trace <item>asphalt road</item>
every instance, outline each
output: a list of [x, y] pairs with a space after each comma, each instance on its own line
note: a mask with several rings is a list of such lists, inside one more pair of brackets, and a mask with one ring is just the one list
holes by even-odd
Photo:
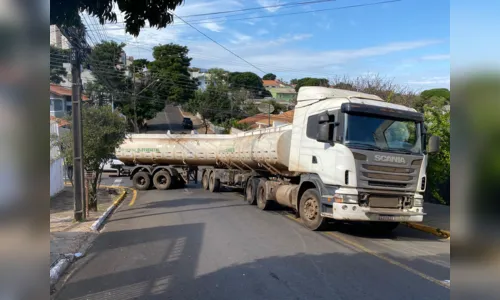
[[341, 224], [333, 226], [326, 232], [312, 232], [305, 228], [285, 211], [279, 210], [265, 212], [245, 204], [236, 192], [210, 193], [190, 184], [186, 189], [164, 191], [152, 190], [139, 192], [136, 198], [123, 203], [111, 217], [85, 256], [75, 264], [66, 283], [56, 295], [56, 299], [274, 299], [450, 299], [450, 290], [442, 281], [450, 279], [449, 242], [436, 239], [432, 236], [406, 227], [399, 227], [393, 234], [381, 236], [369, 231], [367, 227]]
[[158, 113], [155, 118], [147, 121], [148, 125], [147, 133], [166, 133], [169, 129], [173, 133], [190, 133], [190, 130], [185, 130], [182, 125], [183, 117], [178, 107], [171, 105], [166, 105], [163, 111]]

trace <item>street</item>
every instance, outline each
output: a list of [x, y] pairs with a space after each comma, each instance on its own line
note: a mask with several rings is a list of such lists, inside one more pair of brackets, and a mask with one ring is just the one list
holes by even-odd
[[[428, 234], [402, 226], [388, 236], [379, 236], [362, 226], [339, 224], [323, 232], [312, 232], [302, 226], [283, 210], [265, 212], [244, 203], [237, 192], [210, 193], [192, 184], [184, 189], [163, 191], [155, 190], [139, 192], [137, 198], [122, 204], [111, 217], [84, 258], [75, 264], [75, 270], [55, 299], [328, 299], [449, 299], [449, 289], [441, 281], [450, 279], [449, 241], [442, 241]], [[131, 184], [127, 177], [118, 184], [126, 187]]]
[[177, 106], [169, 105], [167, 104], [163, 111], [159, 112], [154, 119], [148, 120], [148, 128], [147, 133], [166, 133], [169, 129], [173, 133], [190, 133], [192, 130], [186, 130], [182, 127], [182, 123], [183, 117], [180, 110]]

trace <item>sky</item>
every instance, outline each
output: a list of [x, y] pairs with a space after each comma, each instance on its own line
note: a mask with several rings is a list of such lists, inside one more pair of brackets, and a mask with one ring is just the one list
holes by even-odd
[[[312, 77], [332, 78], [340, 76], [372, 76], [376, 74], [417, 91], [450, 86], [450, 0], [405, 0], [395, 1], [373, 0], [317, 0], [313, 3], [302, 4], [314, 0], [222, 0], [216, 1], [186, 0], [174, 12], [178, 17], [165, 29], [143, 28], [137, 39], [125, 33], [121, 14], [116, 24], [97, 25], [97, 21], [84, 15], [84, 23], [88, 28], [90, 41], [112, 40], [126, 43], [125, 52], [130, 56], [152, 60], [152, 47], [162, 44], [173, 43], [188, 46], [192, 67], [207, 68], [217, 67], [232, 71], [250, 71], [262, 76], [266, 73], [275, 73], [279, 79], [289, 80], [293, 78]], [[234, 55], [196, 30], [202, 32], [240, 57]], [[214, 13], [242, 9], [248, 10], [230, 13]], [[203, 16], [192, 15], [211, 14]], [[190, 27], [184, 21], [195, 27]]]

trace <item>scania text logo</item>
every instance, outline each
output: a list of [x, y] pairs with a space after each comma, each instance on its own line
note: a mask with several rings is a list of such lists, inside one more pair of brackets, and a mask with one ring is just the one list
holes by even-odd
[[389, 162], [402, 164], [406, 164], [405, 158], [403, 157], [396, 156], [382, 155], [375, 155], [374, 158], [375, 161], [380, 162]]

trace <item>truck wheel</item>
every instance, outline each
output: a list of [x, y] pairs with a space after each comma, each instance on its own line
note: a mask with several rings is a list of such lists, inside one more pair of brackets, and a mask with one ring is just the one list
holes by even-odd
[[167, 171], [162, 171], [164, 170], [157, 172], [153, 177], [153, 183], [155, 187], [159, 190], [166, 190], [170, 188], [172, 184], [172, 179], [170, 173]]
[[320, 208], [321, 206], [319, 192], [315, 189], [307, 189], [301, 197], [299, 211], [300, 209], [300, 216], [304, 224], [310, 229], [314, 231], [319, 230], [323, 227], [326, 221], [320, 214]]
[[375, 231], [379, 233], [386, 234], [390, 233], [391, 232], [398, 227], [399, 223], [400, 222], [371, 222], [370, 224]]
[[215, 176], [215, 172], [211, 172], [209, 179], [209, 191], [212, 192], [219, 192], [220, 188], [220, 179], [216, 178]]
[[149, 189], [151, 184], [151, 180], [150, 175], [146, 172], [142, 171], [135, 174], [132, 179], [134, 187], [138, 190], [147, 190]]
[[255, 187], [257, 184], [258, 180], [254, 178], [250, 178], [247, 182], [247, 184], [245, 188], [245, 196], [244, 200], [250, 205], [255, 205], [256, 203]]
[[202, 183], [203, 189], [208, 190], [209, 188], [209, 181], [210, 171], [205, 171], [203, 174], [202, 179]]
[[271, 205], [271, 201], [270, 201], [266, 199], [266, 194], [265, 183], [266, 181], [261, 179], [258, 185], [256, 199], [257, 197], [257, 205], [259, 209], [263, 210], [267, 210], [269, 209]]

